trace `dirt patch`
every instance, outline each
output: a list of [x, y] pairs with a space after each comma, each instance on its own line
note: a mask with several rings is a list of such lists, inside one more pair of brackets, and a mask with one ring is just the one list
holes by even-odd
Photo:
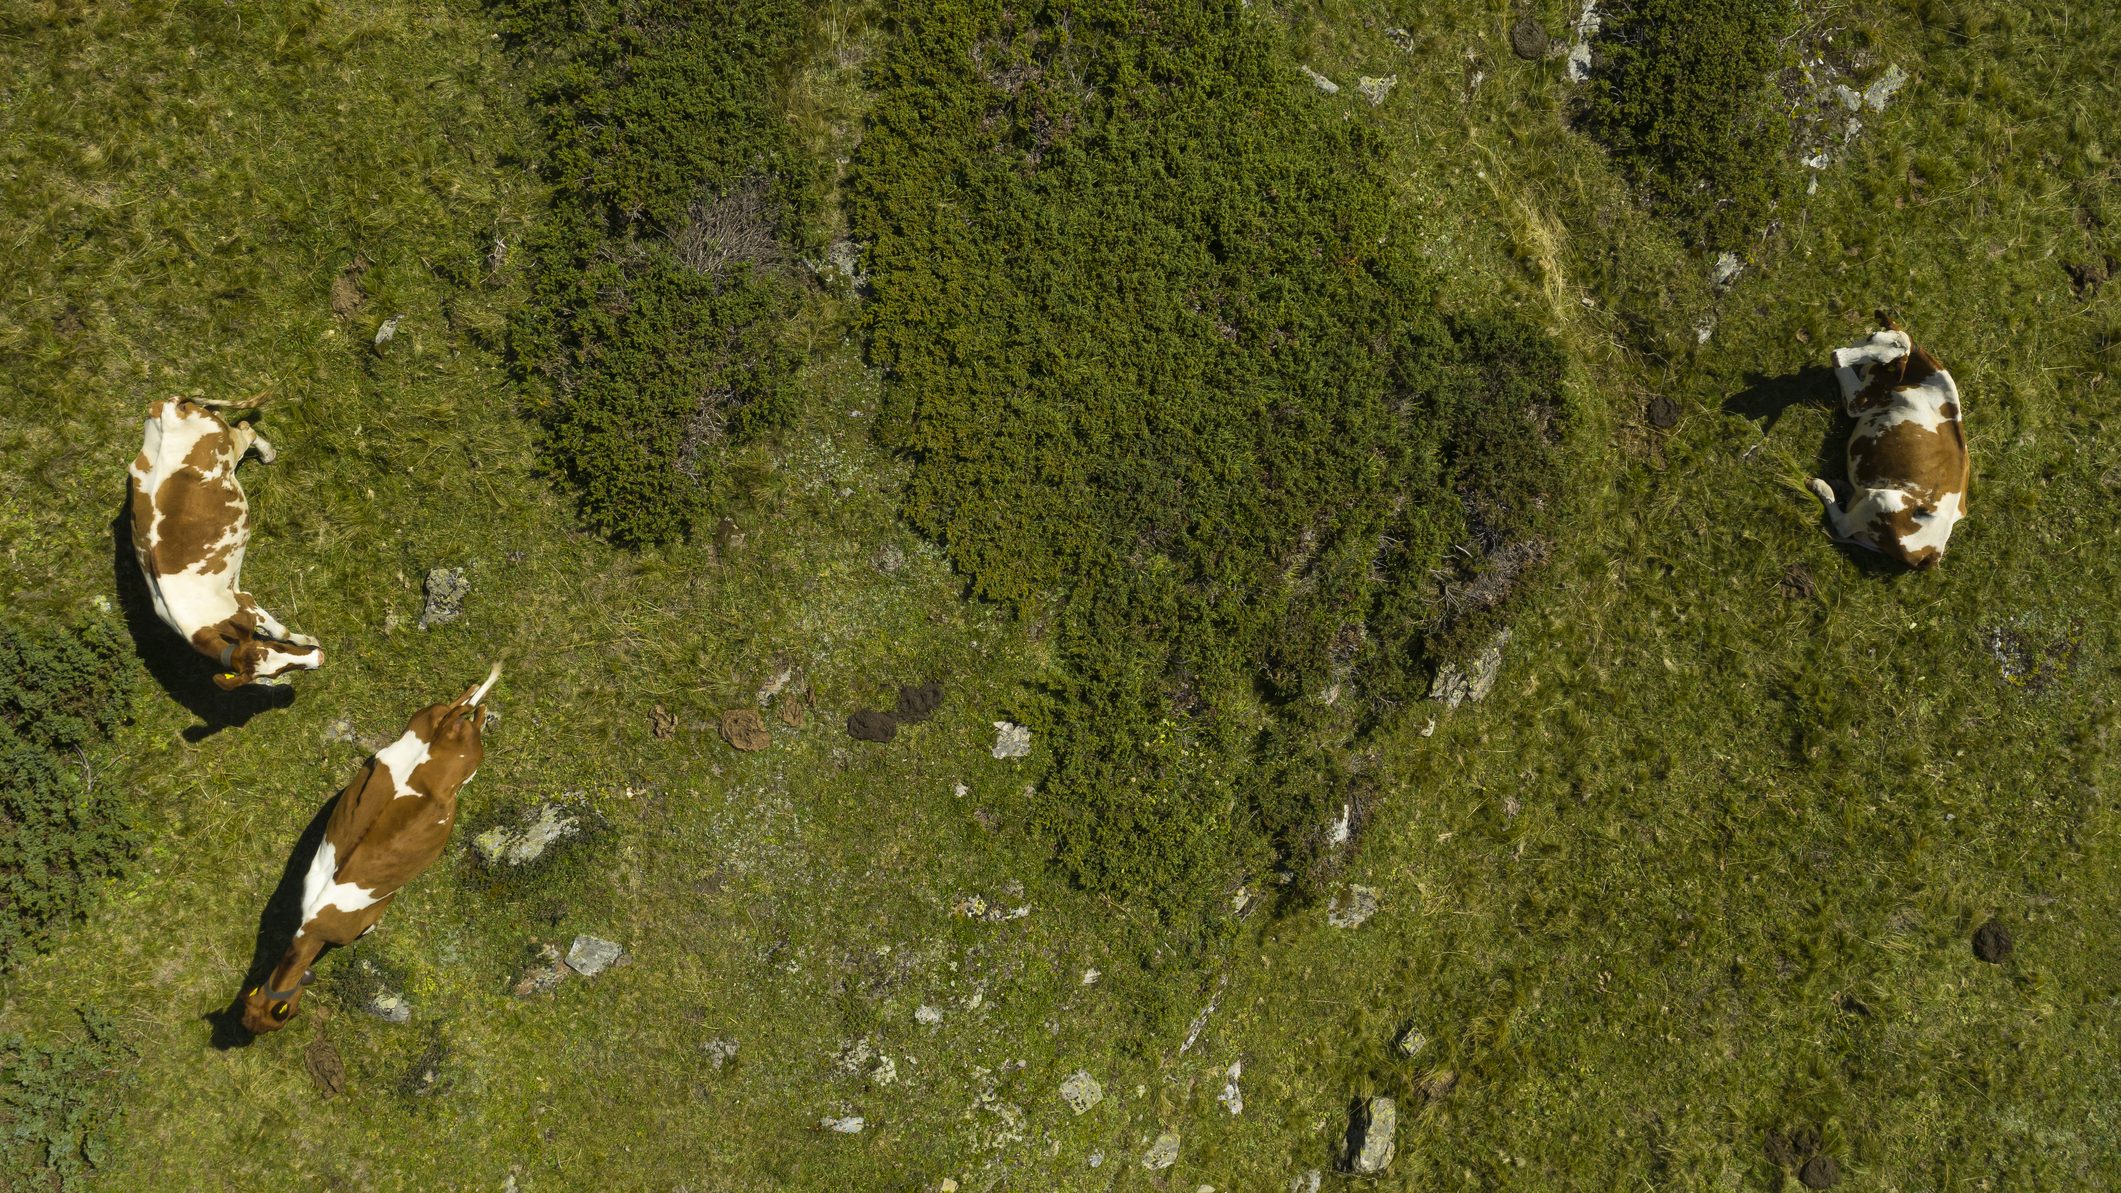
[[916, 686], [904, 686], [899, 690], [894, 718], [901, 723], [918, 723], [930, 719], [941, 704], [943, 697], [943, 686], [938, 682], [933, 681]]
[[365, 256], [356, 254], [334, 279], [330, 288], [330, 305], [335, 317], [348, 321], [358, 315], [365, 304], [367, 297], [361, 281], [371, 264]]
[[2095, 296], [2103, 285], [2117, 273], [2121, 273], [2121, 260], [2106, 255], [2102, 260], [2094, 260], [2078, 263], [2065, 263], [2063, 267], [2070, 277], [2073, 290], [2079, 299], [2087, 300]]
[[1822, 1154], [1814, 1156], [1803, 1165], [1798, 1175], [1799, 1182], [1809, 1189], [1828, 1189], [1838, 1182], [1838, 1169], [1834, 1159]]
[[1808, 569], [1801, 563], [1793, 563], [1786, 566], [1784, 573], [1778, 584], [1778, 588], [1785, 599], [1796, 600], [1808, 599], [1814, 596], [1816, 592], [1815, 583]]
[[788, 700], [780, 703], [777, 710], [778, 720], [791, 728], [800, 729], [806, 724], [807, 718], [805, 706], [798, 701]]
[[1991, 918], [1976, 931], [1972, 938], [1972, 947], [1974, 954], [1980, 961], [1991, 964], [1999, 964], [2009, 957], [2014, 947], [2014, 941], [2010, 931], [1999, 919]]
[[346, 1077], [345, 1069], [340, 1053], [330, 1041], [320, 1035], [311, 1040], [304, 1054], [305, 1068], [318, 1091], [326, 1098], [333, 1097], [344, 1091]]
[[1645, 417], [1651, 426], [1661, 429], [1668, 429], [1676, 425], [1679, 419], [1680, 411], [1677, 403], [1668, 397], [1659, 396], [1651, 399], [1645, 406]]
[[1789, 1137], [1780, 1131], [1771, 1129], [1765, 1135], [1765, 1153], [1770, 1162], [1780, 1168], [1788, 1168], [1796, 1165], [1800, 1159]]
[[770, 735], [757, 709], [738, 709], [724, 712], [720, 719], [720, 734], [733, 748], [744, 751], [754, 751], [766, 749], [771, 741]]
[[862, 710], [851, 715], [847, 722], [847, 733], [858, 740], [877, 742], [889, 742], [896, 736], [898, 720], [892, 713], [870, 710]]

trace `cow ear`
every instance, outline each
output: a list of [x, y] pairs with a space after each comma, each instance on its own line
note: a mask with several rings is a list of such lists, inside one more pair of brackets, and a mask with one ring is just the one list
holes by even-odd
[[232, 691], [245, 685], [248, 681], [242, 673], [231, 671], [217, 672], [213, 677], [214, 684], [223, 691]]

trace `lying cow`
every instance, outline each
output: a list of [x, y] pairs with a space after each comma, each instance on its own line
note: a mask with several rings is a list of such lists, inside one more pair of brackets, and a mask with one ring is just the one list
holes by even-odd
[[311, 966], [326, 946], [344, 946], [373, 929], [396, 894], [440, 857], [454, 824], [457, 792], [473, 777], [482, 760], [483, 701], [501, 673], [496, 663], [485, 680], [453, 701], [431, 705], [415, 714], [400, 739], [376, 753], [338, 796], [304, 880], [300, 928], [264, 983], [244, 993], [242, 1021], [254, 1034], [277, 1030], [288, 1022], [312, 977]]
[[1810, 489], [1820, 498], [1837, 539], [1870, 548], [1916, 568], [1929, 568], [1941, 559], [1954, 526], [1964, 516], [1970, 469], [1956, 384], [1938, 362], [1881, 312], [1883, 328], [1863, 343], [1834, 352], [1835, 370], [1847, 411], [1857, 421], [1846, 450], [1852, 494], [1842, 501], [1838, 487], [1821, 478], [1810, 479]]
[[238, 463], [252, 450], [268, 465], [276, 458], [274, 448], [248, 424], [231, 426], [217, 409], [250, 409], [262, 399], [219, 404], [179, 399], [158, 400], [149, 409], [141, 452], [131, 466], [130, 506], [134, 549], [160, 619], [221, 667], [213, 681], [225, 691], [291, 671], [317, 668], [323, 659], [316, 638], [293, 634], [240, 587], [240, 574], [249, 535], [248, 504], [235, 474]]

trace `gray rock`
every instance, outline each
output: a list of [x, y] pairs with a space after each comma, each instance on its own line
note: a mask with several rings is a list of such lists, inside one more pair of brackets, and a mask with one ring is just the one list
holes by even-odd
[[381, 323], [373, 341], [373, 345], [378, 351], [393, 340], [402, 319], [403, 315], [395, 315]]
[[866, 287], [870, 277], [860, 269], [860, 260], [865, 246], [859, 242], [847, 239], [842, 239], [830, 244], [827, 253], [827, 265], [844, 277], [855, 288]]
[[1299, 69], [1318, 89], [1327, 94], [1337, 94], [1341, 87], [1329, 78], [1307, 66], [1303, 64]]
[[462, 616], [462, 604], [470, 589], [470, 585], [462, 568], [434, 568], [427, 573], [424, 583], [425, 603], [418, 625], [423, 629], [456, 621]]
[[1717, 287], [1728, 287], [1742, 270], [1743, 264], [1734, 252], [1725, 251], [1719, 254], [1713, 266], [1712, 279]]
[[1222, 1090], [1218, 1096], [1218, 1101], [1234, 1116], [1241, 1115], [1244, 1105], [1240, 1083], [1242, 1064], [1241, 1060], [1232, 1063], [1226, 1073], [1226, 1080]]
[[382, 989], [371, 995], [360, 1007], [363, 1012], [393, 1024], [403, 1024], [409, 1022], [411, 1012], [409, 1002], [400, 994]]
[[1491, 692], [1497, 680], [1504, 656], [1503, 649], [1511, 639], [1511, 631], [1506, 628], [1494, 636], [1469, 665], [1446, 663], [1438, 670], [1429, 693], [1431, 699], [1441, 700], [1454, 709], [1464, 702], [1478, 702]]
[[1358, 1175], [1375, 1175], [1383, 1172], [1395, 1156], [1396, 1104], [1392, 1098], [1379, 1096], [1367, 1099], [1353, 1116], [1348, 1137], [1348, 1170]]
[[1417, 1028], [1410, 1026], [1400, 1037], [1397, 1043], [1397, 1050], [1403, 1057], [1412, 1058], [1421, 1052], [1427, 1045], [1429, 1041], [1427, 1036]]
[[1909, 81], [1910, 76], [1896, 64], [1890, 64], [1883, 76], [1871, 84], [1863, 93], [1863, 104], [1875, 112], [1882, 112], [1895, 93]]
[[566, 961], [573, 970], [585, 977], [592, 977], [619, 962], [624, 955], [623, 949], [616, 943], [586, 935], [577, 935], [566, 954]]
[[322, 731], [322, 739], [327, 743], [335, 743], [339, 742], [358, 743], [359, 737], [351, 720], [343, 717], [329, 722]]
[[1181, 1139], [1180, 1135], [1175, 1131], [1165, 1130], [1154, 1142], [1144, 1155], [1142, 1162], [1144, 1168], [1153, 1171], [1168, 1169], [1174, 1165], [1178, 1157]]
[[1322, 1182], [1322, 1173], [1315, 1168], [1291, 1178], [1288, 1188], [1288, 1193], [1319, 1193]]
[[1353, 928], [1359, 926], [1376, 913], [1380, 905], [1378, 892], [1374, 888], [1358, 885], [1349, 885], [1335, 892], [1328, 904], [1327, 915], [1329, 925], [1336, 928]]
[[997, 732], [997, 740], [991, 751], [992, 757], [996, 759], [1014, 758], [1027, 756], [1030, 751], [1030, 730], [1026, 727], [1005, 721], [992, 723]]
[[846, 1116], [844, 1117], [827, 1117], [820, 1120], [819, 1125], [821, 1129], [844, 1134], [853, 1134], [860, 1133], [866, 1125], [864, 1117], [858, 1116]]
[[518, 823], [493, 826], [477, 835], [471, 843], [480, 857], [488, 866], [519, 866], [538, 860], [555, 842], [580, 834], [579, 820], [556, 803], [545, 802], [530, 810]]
[[936, 1025], [941, 1023], [943, 1015], [940, 1009], [927, 1005], [920, 1005], [915, 1012], [915, 1017], [917, 1022], [928, 1025]]
[[1358, 80], [1357, 89], [1373, 107], [1381, 105], [1398, 82], [1397, 74], [1384, 77], [1361, 76]]
[[739, 1050], [739, 1042], [732, 1038], [720, 1037], [708, 1041], [701, 1046], [703, 1053], [707, 1056], [712, 1067], [718, 1071], [735, 1058]]
[[545, 944], [539, 946], [537, 959], [523, 971], [511, 988], [513, 996], [526, 998], [549, 993], [557, 988], [568, 974], [568, 968], [555, 945]]
[[1096, 1106], [1103, 1099], [1103, 1092], [1100, 1084], [1084, 1070], [1078, 1070], [1063, 1081], [1059, 1090], [1061, 1098], [1074, 1114], [1081, 1115]]

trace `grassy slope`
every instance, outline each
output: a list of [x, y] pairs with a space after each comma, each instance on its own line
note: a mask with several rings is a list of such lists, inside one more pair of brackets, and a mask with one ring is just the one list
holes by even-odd
[[[58, 610], [110, 590], [108, 524], [145, 400], [175, 387], [289, 393], [265, 419], [283, 462], [245, 472], [260, 522], [250, 586], [336, 653], [294, 706], [192, 745], [178, 735], [193, 719], [151, 687], [111, 780], [136, 786], [158, 844], [83, 929], [0, 985], [0, 1016], [50, 1032], [83, 1000], [114, 1011], [143, 1058], [105, 1186], [408, 1188], [576, 1188], [598, 1164], [614, 1187], [931, 1187], [947, 1172], [980, 1187], [1137, 1187], [1139, 1149], [1165, 1125], [1187, 1136], [1169, 1187], [1269, 1188], [1326, 1159], [1352, 1093], [1400, 1092], [1432, 1064], [1463, 1073], [1457, 1091], [1404, 1124], [1389, 1187], [1769, 1186], [1759, 1133], [1812, 1120], [1865, 1188], [2090, 1187], [2111, 1178], [2117, 876], [2112, 858], [2115, 549], [2099, 538], [2121, 447], [2097, 422], [2120, 296], [2075, 302], [2058, 262], [2082, 256], [2111, 83], [2111, 38], [2049, 10], [1981, 25], [1979, 4], [1848, 16], [1918, 78], [1725, 297], [1626, 210], [1596, 154], [1557, 123], [1558, 68], [1508, 58], [1502, 20], [1435, 5], [1337, 5], [1297, 18], [1306, 61], [1338, 78], [1398, 73], [1385, 107], [1410, 202], [1446, 208], [1432, 252], [1469, 293], [1496, 287], [1545, 305], [1586, 361], [1581, 515], [1490, 699], [1419, 738], [1417, 709], [1387, 761], [1399, 778], [1359, 866], [1386, 908], [1355, 934], [1292, 918], [1230, 956], [1219, 1010], [1190, 1052], [1178, 1044], [1216, 972], [1147, 972], [1123, 916], [1074, 900], [1016, 847], [1014, 782], [983, 748], [1040, 661], [1037, 641], [961, 601], [936, 556], [889, 522], [894, 471], [865, 442], [876, 394], [822, 300], [807, 327], [809, 415], [776, 445], [734, 550], [620, 556], [579, 537], [540, 477], [486, 338], [519, 283], [507, 270], [471, 297], [443, 287], [425, 263], [513, 238], [537, 200], [512, 165], [511, 78], [475, 18], [333, 5], [305, 24], [258, 5], [139, 17], [113, 7], [61, 28], [10, 28], [5, 58], [31, 66], [12, 90], [1, 383], [0, 462], [24, 498], [0, 508], [0, 583], [17, 603]], [[454, 851], [357, 951], [404, 969], [419, 1013], [406, 1029], [333, 1010], [330, 965], [312, 1012], [277, 1040], [218, 1054], [198, 1017], [227, 997], [288, 841], [360, 757], [321, 733], [339, 715], [376, 734], [500, 654], [510, 659], [504, 718], [466, 816], [579, 787], [595, 794], [620, 830], [594, 863], [527, 890], [481, 895]], [[1961, 380], [1977, 456], [1973, 513], [1937, 575], [1885, 577], [1827, 544], [1799, 481], [1833, 428], [1824, 407], [1794, 407], [1764, 435], [1724, 398], [1817, 358], [1889, 302]], [[734, 756], [697, 723], [744, 701], [780, 650], [803, 661], [821, 694], [819, 718], [763, 755]], [[639, 962], [538, 1004], [501, 994], [527, 940], [578, 931], [625, 940]], [[954, 685], [943, 716], [884, 749], [847, 741], [834, 717], [931, 672]], [[2069, 675], [2037, 694], [2003, 683], [1980, 633], [1993, 624], [2079, 639]], [[815, 71], [803, 115], [822, 152], [843, 153], [853, 39]], [[465, 564], [476, 585], [464, 623], [381, 633], [417, 611], [422, 570]], [[1675, 351], [1654, 367], [1620, 351], [1619, 291], [1643, 294]], [[951, 917], [950, 900], [1019, 880], [1033, 915], [998, 927]], [[347, 1055], [349, 1096], [317, 1103], [296, 1058], [321, 1033]], [[335, 323], [329, 281], [356, 249], [377, 262], [363, 314]], [[897, 1061], [891, 1086], [833, 1075], [832, 1053], [866, 1035]], [[2000, 969], [1973, 962], [1965, 935], [1991, 912], [2017, 927], [2019, 955]], [[1105, 1081], [1107, 1104], [1076, 1120], [1051, 1092], [1078, 1065]], [[1388, 1059], [1391, 1036], [1414, 1020], [1436, 1041], [1416, 1067]], [[1817, 600], [1785, 600], [1774, 584], [1792, 561], [1818, 577]], [[737, 1065], [716, 1074], [695, 1047], [717, 1034], [742, 1040]], [[1232, 1120], [1213, 1097], [1242, 1058], [1247, 1110]], [[1681, 401], [1669, 434], [1640, 424], [1649, 393]], [[681, 714], [677, 740], [652, 739], [644, 711], [658, 701]], [[362, 347], [385, 312], [407, 316], [388, 356]], [[401, 1095], [440, 1044], [441, 1094]], [[818, 1135], [818, 1116], [866, 1114], [862, 1136]], [[1685, 328], [1713, 306], [1719, 330], [1696, 352]], [[868, 559], [888, 541], [910, 564], [886, 577]], [[1319, 110], [1369, 118], [1350, 87]], [[1420, 31], [1411, 57], [1385, 39], [1388, 24]]]

